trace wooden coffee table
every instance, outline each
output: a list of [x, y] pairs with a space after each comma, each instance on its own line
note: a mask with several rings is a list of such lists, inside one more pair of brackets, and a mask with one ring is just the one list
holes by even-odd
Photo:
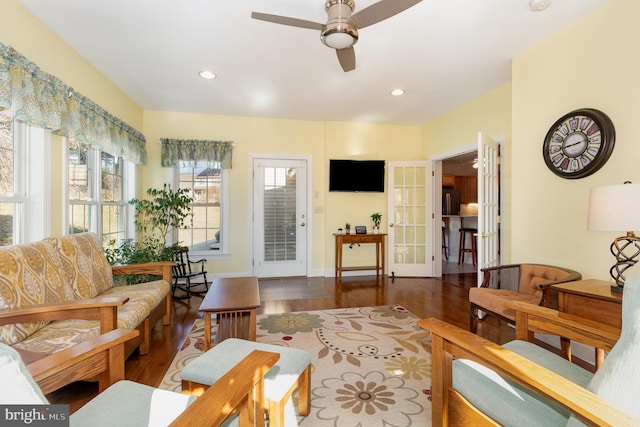
[[220, 342], [227, 338], [242, 338], [256, 341], [256, 310], [260, 305], [258, 282], [257, 277], [239, 277], [237, 278], [219, 278], [215, 279], [200, 306], [198, 310], [204, 312], [204, 352], [211, 348], [211, 317], [215, 313], [218, 326], [216, 341]]

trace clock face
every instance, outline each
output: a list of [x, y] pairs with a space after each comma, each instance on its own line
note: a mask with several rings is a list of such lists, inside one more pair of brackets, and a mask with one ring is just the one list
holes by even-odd
[[546, 164], [552, 172], [561, 177], [570, 179], [581, 178], [591, 175], [604, 165], [613, 151], [615, 140], [615, 132], [613, 124], [607, 115], [596, 109], [579, 109], [566, 114], [554, 123], [547, 133], [543, 147], [543, 156]]

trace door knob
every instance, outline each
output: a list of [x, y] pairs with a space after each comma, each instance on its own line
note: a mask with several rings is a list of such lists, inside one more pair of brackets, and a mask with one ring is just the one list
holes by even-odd
[[389, 227], [393, 227], [394, 225], [395, 224], [391, 223], [390, 222]]
[[300, 226], [304, 227], [306, 225], [303, 221], [301, 224], [300, 222]]

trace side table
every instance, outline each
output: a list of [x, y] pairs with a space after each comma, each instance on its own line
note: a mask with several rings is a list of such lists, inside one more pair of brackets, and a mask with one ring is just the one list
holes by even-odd
[[[606, 281], [591, 279], [551, 285], [558, 293], [558, 307], [559, 311], [585, 318], [595, 320], [614, 327], [620, 329], [622, 321], [622, 293], [615, 293], [611, 291], [611, 283]], [[571, 360], [571, 345], [569, 340], [563, 339], [561, 343], [563, 356]], [[596, 348], [596, 367], [599, 367], [604, 359], [604, 351]]]

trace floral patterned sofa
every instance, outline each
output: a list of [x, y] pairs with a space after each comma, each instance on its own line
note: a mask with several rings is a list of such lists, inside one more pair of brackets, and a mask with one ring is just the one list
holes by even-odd
[[[11, 346], [24, 354], [52, 354], [117, 328], [138, 329], [139, 335], [125, 344], [125, 356], [129, 355], [138, 347], [141, 355], [149, 352], [151, 329], [159, 319], [167, 326], [170, 322], [170, 279], [172, 262], [163, 262], [111, 267], [107, 261], [97, 235], [93, 233], [82, 233], [70, 236], [49, 238], [33, 243], [0, 248], [0, 341]], [[162, 276], [161, 280], [134, 285], [114, 287], [113, 274], [157, 274]]]

